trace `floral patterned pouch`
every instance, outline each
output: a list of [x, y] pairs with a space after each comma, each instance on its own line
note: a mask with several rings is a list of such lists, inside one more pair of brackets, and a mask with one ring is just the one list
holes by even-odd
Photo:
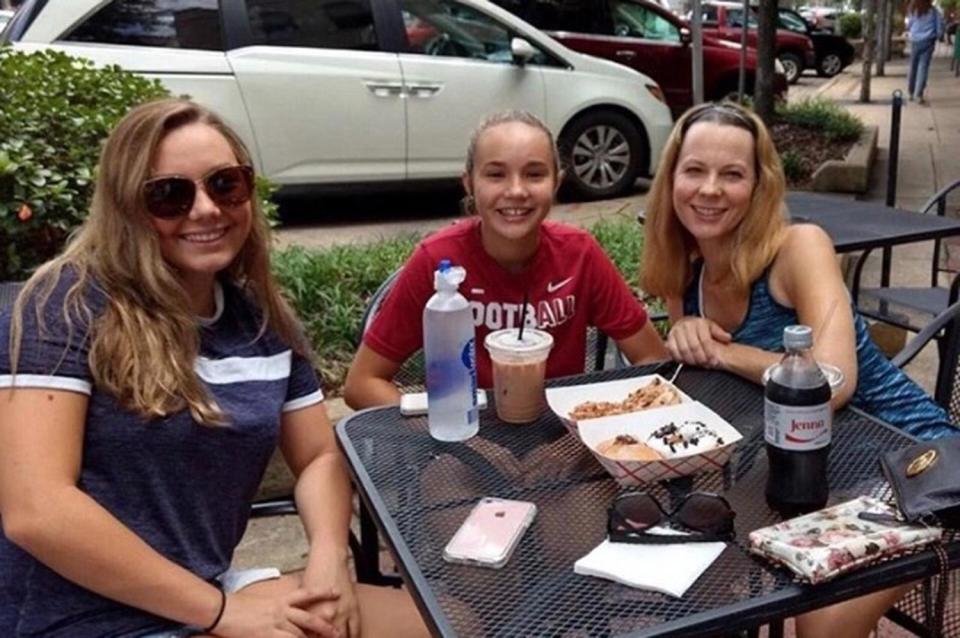
[[826, 581], [853, 569], [918, 549], [940, 540], [942, 532], [941, 528], [904, 523], [898, 520], [895, 508], [872, 497], [862, 496], [856, 499], [756, 530], [749, 534], [749, 551], [790, 568], [801, 580], [814, 584]]

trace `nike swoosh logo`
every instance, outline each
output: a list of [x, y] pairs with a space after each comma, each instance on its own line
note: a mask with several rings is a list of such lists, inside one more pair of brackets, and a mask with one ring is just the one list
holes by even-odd
[[547, 288], [547, 293], [553, 293], [561, 288], [571, 281], [574, 278], [571, 276], [561, 281], [554, 283], [548, 283]]

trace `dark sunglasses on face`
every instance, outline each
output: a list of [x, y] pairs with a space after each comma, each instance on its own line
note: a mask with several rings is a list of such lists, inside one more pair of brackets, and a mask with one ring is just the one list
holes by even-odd
[[[654, 496], [645, 492], [631, 492], [616, 496], [608, 511], [608, 534], [611, 542], [642, 544], [669, 544], [695, 542], [709, 542], [731, 540], [734, 535], [734, 512], [726, 499], [719, 495], [705, 492], [692, 492], [685, 497], [673, 511], [667, 513]], [[648, 533], [649, 528], [668, 523], [691, 533], [686, 535], [667, 535]]]
[[201, 184], [208, 197], [218, 206], [229, 207], [241, 205], [250, 200], [254, 186], [254, 173], [250, 166], [238, 165], [215, 169], [197, 181], [181, 176], [166, 176], [149, 179], [144, 183], [143, 192], [146, 209], [155, 217], [165, 219], [175, 218], [188, 214], [193, 207], [196, 196], [197, 183]]

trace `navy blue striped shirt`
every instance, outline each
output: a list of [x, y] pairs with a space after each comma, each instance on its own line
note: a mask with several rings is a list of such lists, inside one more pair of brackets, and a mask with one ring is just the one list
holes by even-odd
[[[858, 371], [858, 384], [850, 404], [920, 439], [930, 440], [949, 435], [960, 434], [960, 429], [952, 425], [946, 412], [937, 404], [916, 384], [888, 360], [871, 340], [865, 321], [851, 306], [854, 317]], [[735, 342], [774, 352], [782, 352], [783, 328], [799, 322], [795, 310], [782, 305], [770, 294], [767, 270], [762, 277], [752, 284], [746, 318], [733, 332], [732, 337]], [[702, 261], [694, 264], [694, 276], [684, 295], [684, 315], [701, 316], [700, 285], [702, 274]]]
[[[44, 309], [46, 331], [39, 331], [32, 305], [27, 307], [17, 377], [11, 377], [9, 352], [10, 310], [0, 316], [0, 387], [51, 388], [89, 395], [78, 487], [161, 554], [207, 581], [226, 571], [247, 524], [250, 503], [278, 441], [281, 413], [322, 402], [323, 396], [311, 366], [270, 331], [257, 339], [259, 313], [246, 294], [231, 284], [218, 285], [216, 316], [201, 322], [201, 351], [194, 368], [229, 421], [226, 427], [199, 426], [185, 409], [166, 418], [148, 420], [127, 410], [94, 384], [88, 362], [88, 325], [79, 316], [70, 336], [62, 316], [65, 291], [76, 278], [66, 273]], [[0, 637], [39, 636], [53, 637], [134, 636], [178, 626], [173, 623], [97, 595], [59, 576], [0, 535]], [[106, 305], [104, 293], [90, 289], [85, 296], [97, 316]]]

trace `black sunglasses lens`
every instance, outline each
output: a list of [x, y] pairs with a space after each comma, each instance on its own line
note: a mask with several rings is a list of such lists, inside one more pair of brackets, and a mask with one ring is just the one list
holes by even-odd
[[653, 527], [662, 522], [664, 516], [662, 510], [656, 501], [649, 494], [632, 494], [616, 499], [613, 508], [617, 515], [616, 527], [623, 531], [641, 531]]
[[235, 206], [245, 203], [250, 199], [253, 188], [253, 175], [249, 167], [243, 166], [235, 166], [221, 169], [214, 172], [205, 178], [204, 183], [205, 189], [210, 198], [217, 204], [223, 206]]
[[195, 198], [195, 186], [193, 182], [185, 178], [177, 177], [169, 177], [152, 180], [146, 183], [144, 189], [146, 209], [153, 215], [160, 218], [171, 218], [186, 214], [192, 206]]
[[685, 527], [698, 531], [712, 533], [724, 533], [732, 530], [732, 512], [728, 504], [721, 497], [704, 494], [692, 494], [683, 503], [674, 516], [675, 520]]

